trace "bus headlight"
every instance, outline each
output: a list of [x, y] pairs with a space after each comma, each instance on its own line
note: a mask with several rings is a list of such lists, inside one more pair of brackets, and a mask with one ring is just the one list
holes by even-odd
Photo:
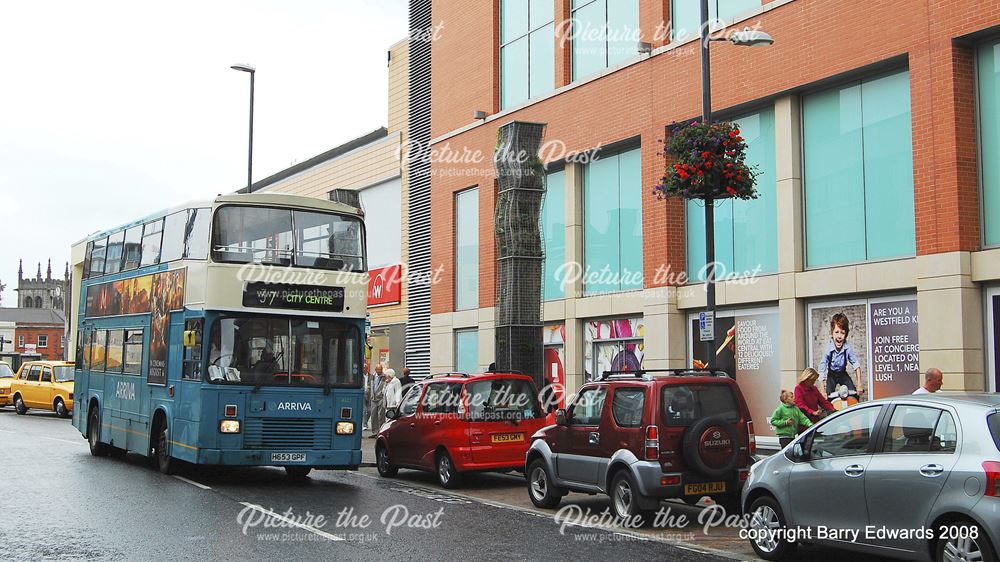
[[239, 420], [222, 420], [220, 423], [220, 427], [219, 429], [221, 433], [240, 433], [240, 424]]
[[336, 433], [339, 435], [350, 435], [354, 433], [355, 427], [354, 422], [337, 422], [336, 427]]

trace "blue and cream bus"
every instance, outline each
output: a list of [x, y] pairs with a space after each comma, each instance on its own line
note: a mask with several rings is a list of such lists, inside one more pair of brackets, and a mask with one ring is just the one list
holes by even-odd
[[360, 210], [337, 202], [275, 194], [234, 194], [174, 208], [88, 237], [72, 247], [73, 301], [77, 311], [70, 339], [76, 361], [73, 424], [88, 440], [92, 454], [99, 456], [118, 450], [148, 455], [165, 474], [176, 468], [177, 460], [206, 465], [283, 466], [290, 476], [305, 476], [312, 469], [355, 469], [361, 464], [362, 391], [367, 285], [364, 227]]

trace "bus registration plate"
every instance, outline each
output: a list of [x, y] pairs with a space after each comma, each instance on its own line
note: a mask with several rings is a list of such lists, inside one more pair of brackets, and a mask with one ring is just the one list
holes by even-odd
[[271, 462], [306, 462], [306, 453], [272, 453], [271, 458]]

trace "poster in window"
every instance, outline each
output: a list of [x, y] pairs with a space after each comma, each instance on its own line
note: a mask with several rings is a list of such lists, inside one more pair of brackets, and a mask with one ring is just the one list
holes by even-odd
[[773, 430], [765, 420], [769, 419], [778, 401], [781, 385], [780, 357], [779, 353], [780, 337], [779, 315], [775, 310], [729, 316], [716, 315], [714, 340], [711, 345], [698, 341], [699, 325], [697, 316], [691, 319], [691, 354], [693, 367], [706, 368], [708, 352], [715, 354], [715, 367], [734, 377], [747, 403], [758, 436], [775, 436]]
[[151, 318], [151, 330], [149, 364], [147, 382], [151, 384], [165, 384], [167, 377], [167, 364], [169, 321], [169, 312], [176, 310], [181, 310], [183, 306], [185, 283], [185, 269], [179, 269], [155, 274], [152, 281], [150, 306]]
[[919, 387], [920, 379], [917, 303], [916, 299], [870, 303], [870, 342], [872, 357], [872, 399], [910, 394]]
[[544, 362], [544, 382], [545, 388], [541, 389], [540, 396], [543, 400], [543, 407], [565, 408], [565, 324], [553, 324], [545, 326], [543, 330]]
[[[822, 393], [827, 394], [836, 409], [841, 409], [859, 401], [870, 399], [869, 384], [869, 324], [868, 307], [865, 301], [859, 302], [813, 306], [809, 310], [809, 343], [810, 359], [808, 365], [820, 372], [820, 379], [816, 383]], [[840, 374], [833, 378], [827, 377], [832, 367], [842, 366], [833, 364], [837, 355], [848, 357], [842, 368], [846, 375]], [[856, 398], [850, 394], [850, 386], [847, 379], [856, 389], [860, 385], [867, 393]], [[846, 330], [846, 337], [842, 340], [836, 335], [842, 323]], [[836, 316], [838, 325], [831, 326]]]
[[642, 367], [644, 354], [644, 324], [642, 318], [623, 318], [619, 319], [587, 322], [585, 326], [585, 383], [599, 378], [604, 371], [623, 372], [634, 371]]

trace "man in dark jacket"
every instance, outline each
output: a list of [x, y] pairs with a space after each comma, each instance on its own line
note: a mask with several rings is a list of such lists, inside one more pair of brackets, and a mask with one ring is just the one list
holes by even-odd
[[410, 376], [410, 370], [408, 367], [404, 367], [402, 371], [402, 376], [400, 380], [402, 387], [402, 391], [401, 396], [405, 397], [408, 390], [415, 382]]

